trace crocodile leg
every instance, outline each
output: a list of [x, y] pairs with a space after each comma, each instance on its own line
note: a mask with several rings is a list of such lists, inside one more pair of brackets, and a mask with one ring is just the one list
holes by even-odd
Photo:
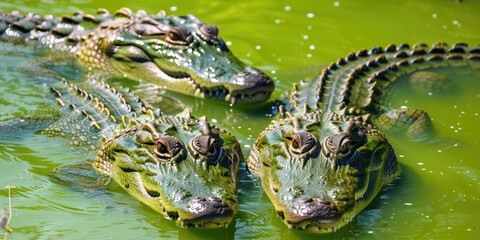
[[107, 205], [112, 204], [108, 199], [104, 199], [111, 193], [107, 189], [106, 184], [110, 183], [109, 179], [102, 178], [97, 175], [94, 170], [91, 161], [87, 160], [76, 163], [71, 163], [56, 167], [50, 175], [54, 181], [58, 181], [61, 185], [70, 187], [76, 191], [83, 193], [86, 198], [95, 198], [103, 203]]
[[[381, 130], [391, 132], [405, 131], [408, 137], [413, 140], [424, 140], [432, 137], [433, 129], [432, 121], [428, 113], [420, 109], [403, 108], [401, 109], [388, 110], [379, 115], [374, 117], [374, 121]], [[424, 96], [446, 92], [455, 88], [452, 81], [443, 74], [438, 72], [424, 70], [415, 72], [410, 75], [408, 83], [415, 94], [422, 95]]]
[[[22, 71], [41, 80], [42, 83], [55, 83], [59, 79], [65, 78], [69, 80], [70, 83], [78, 83], [82, 82], [85, 78], [90, 79], [88, 75], [84, 73], [85, 69], [81, 66], [79, 61], [71, 55], [58, 53], [55, 53], [44, 56], [23, 62], [19, 68]], [[95, 77], [97, 81], [104, 80], [99, 77]]]
[[9, 121], [0, 122], [0, 137], [18, 137], [30, 132], [35, 132], [44, 129], [49, 126], [61, 117], [58, 115], [46, 115], [44, 116], [34, 117], [16, 118], [8, 120]]
[[428, 114], [424, 111], [419, 109], [397, 109], [388, 111], [380, 115], [375, 119], [373, 120], [376, 126], [379, 126], [380, 129], [384, 131], [405, 131], [408, 137], [414, 140], [421, 140], [428, 139], [431, 135], [433, 131], [432, 121]]

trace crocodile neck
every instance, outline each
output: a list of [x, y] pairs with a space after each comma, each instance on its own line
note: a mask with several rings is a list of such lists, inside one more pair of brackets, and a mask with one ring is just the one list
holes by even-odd
[[307, 105], [310, 109], [321, 109], [325, 111], [334, 111], [345, 110], [347, 114], [359, 115], [369, 113], [376, 114], [383, 112], [380, 103], [386, 89], [401, 76], [422, 69], [426, 69], [478, 65], [480, 58], [480, 47], [470, 48], [465, 44], [459, 43], [449, 48], [444, 44], [437, 44], [430, 48], [424, 44], [417, 44], [411, 48], [405, 44], [399, 46], [391, 45], [384, 48], [376, 47], [368, 51], [364, 49], [333, 62], [319, 74], [294, 85], [290, 100], [290, 112], [298, 112]]

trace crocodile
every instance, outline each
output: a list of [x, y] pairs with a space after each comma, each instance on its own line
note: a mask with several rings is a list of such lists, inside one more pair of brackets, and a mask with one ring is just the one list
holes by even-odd
[[44, 46], [55, 51], [66, 52], [87, 70], [87, 78], [98, 80], [118, 76], [141, 81], [145, 80], [162, 86], [169, 90], [189, 95], [234, 103], [256, 103], [267, 101], [274, 89], [274, 81], [260, 70], [245, 64], [236, 58], [219, 35], [218, 27], [203, 23], [193, 15], [179, 16], [171, 16], [162, 11], [155, 15], [149, 15], [143, 10], [133, 13], [129, 8], [121, 8], [111, 15], [107, 9], [98, 9], [96, 15], [86, 14], [79, 11], [59, 17], [37, 15], [33, 13], [23, 14], [18, 11], [6, 12], [0, 10], [0, 40], [37, 46]]
[[431, 135], [432, 122], [425, 111], [417, 109], [390, 109], [381, 104], [393, 83], [411, 75], [410, 82], [426, 86], [426, 91], [433, 91], [427, 86], [434, 86], [444, 78], [432, 76], [434, 69], [451, 69], [461, 71], [466, 68], [477, 72], [480, 68], [480, 46], [470, 48], [465, 44], [461, 43], [448, 47], [444, 42], [429, 47], [425, 44], [418, 44], [411, 47], [405, 44], [397, 46], [375, 47], [368, 51], [364, 49], [340, 59], [322, 70], [321, 73], [294, 84], [289, 101], [279, 107], [284, 118], [274, 120], [258, 137], [247, 159], [248, 170], [256, 177], [260, 178], [262, 187], [279, 215], [289, 227], [314, 232], [332, 232], [347, 224], [373, 200], [383, 187], [392, 182], [400, 174], [401, 169], [393, 148], [382, 131], [398, 128], [404, 130], [412, 139], [423, 139]]
[[[169, 219], [175, 220], [179, 226], [188, 227], [214, 228], [226, 226], [232, 220], [238, 209], [237, 191], [239, 163], [243, 157], [238, 141], [229, 133], [210, 124], [206, 117], [194, 118], [188, 110], [176, 115], [164, 115], [158, 111], [147, 109], [137, 97], [124, 89], [117, 90], [103, 82], [90, 82], [86, 87], [81, 88], [62, 79], [47, 83], [53, 110], [46, 116], [18, 118], [0, 123], [0, 136], [8, 136], [8, 132], [17, 135], [22, 131], [35, 131], [46, 136], [63, 138], [71, 145], [73, 150], [87, 152], [92, 158], [95, 153], [94, 161], [88, 161], [103, 182], [107, 183], [111, 178], [127, 192], [138, 200]], [[73, 177], [64, 175], [64, 180]]]

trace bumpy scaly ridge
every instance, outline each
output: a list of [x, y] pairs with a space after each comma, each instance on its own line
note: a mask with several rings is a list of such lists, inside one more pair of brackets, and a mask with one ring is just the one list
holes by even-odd
[[[139, 10], [136, 14], [127, 8], [118, 9], [112, 16], [107, 9], [99, 8], [96, 15], [86, 14], [80, 11], [76, 11], [71, 15], [64, 15], [60, 17], [54, 17], [51, 15], [41, 16], [34, 13], [29, 13], [25, 15], [18, 11], [14, 11], [7, 13], [0, 10], [0, 40], [4, 40], [30, 43], [31, 44], [38, 44], [62, 51], [68, 51], [74, 54], [90, 68], [106, 70], [112, 70], [107, 58], [100, 49], [105, 48], [111, 37], [125, 32], [137, 21], [147, 21], [150, 19], [144, 10]], [[181, 21], [172, 16], [167, 16], [164, 11], [160, 11], [159, 13], [153, 16], [158, 20], [172, 23]]]
[[137, 113], [141, 112], [144, 107], [144, 105], [137, 96], [133, 94], [127, 89], [121, 88], [118, 90], [103, 82], [92, 81], [89, 85], [88, 91], [93, 94], [98, 98], [100, 102], [104, 104], [108, 111], [113, 111], [112, 115], [116, 116], [131, 115], [135, 115], [131, 113]]
[[[125, 31], [133, 23], [130, 21], [121, 21], [117, 24], [103, 24], [113, 20], [131, 20], [146, 16], [145, 11], [139, 11], [136, 16], [131, 10], [127, 8], [118, 9], [113, 15], [107, 10], [102, 8], [97, 10], [97, 15], [85, 14], [77, 10], [71, 15], [64, 15], [61, 17], [54, 17], [50, 15], [42, 16], [33, 13], [23, 14], [18, 11], [14, 11], [7, 13], [0, 11], [0, 39], [5, 39], [9, 41], [21, 41], [32, 44], [38, 44], [59, 50], [72, 52], [90, 68], [106, 70], [110, 70], [111, 66], [100, 48], [105, 47], [108, 37]], [[165, 16], [163, 11], [156, 16], [161, 17]]]
[[364, 49], [340, 59], [327, 67], [318, 75], [294, 85], [291, 95], [291, 112], [297, 112], [306, 104], [315, 109], [319, 108], [325, 110], [339, 110], [346, 109], [348, 113], [354, 114], [375, 113], [380, 112], [379, 101], [386, 87], [400, 76], [421, 69], [455, 66], [464, 66], [468, 65], [472, 68], [480, 68], [480, 47], [469, 48], [467, 44], [461, 43], [455, 44], [449, 48], [445, 43], [439, 43], [430, 48], [425, 44], [418, 44], [410, 48], [406, 43], [399, 46], [391, 45], [384, 48], [375, 47], [368, 51]]
[[[54, 17], [51, 15], [41, 16], [34, 13], [29, 13], [25, 15], [18, 11], [13, 11], [9, 13], [0, 10], [0, 36], [5, 37], [23, 39], [30, 41], [35, 40], [46, 45], [52, 45], [56, 43], [65, 43], [63, 47], [67, 47], [86, 39], [88, 35], [83, 33], [93, 29], [98, 26], [105, 28], [116, 29], [121, 27], [117, 25], [105, 26], [101, 26], [101, 23], [108, 20], [125, 18], [130, 19], [145, 17], [147, 15], [145, 11], [141, 10], [134, 14], [129, 8], [121, 8], [112, 15], [105, 9], [101, 8], [97, 10], [96, 15], [86, 14], [80, 11], [76, 11], [71, 15], [64, 15], [60, 17]], [[155, 16], [162, 18], [166, 17], [165, 12], [161, 11]]]
[[[56, 103], [61, 106], [62, 116], [60, 120], [51, 125], [43, 131], [44, 134], [52, 136], [60, 136], [70, 140], [71, 144], [76, 147], [83, 148], [87, 150], [93, 150], [97, 148], [100, 133], [107, 134], [111, 134], [112, 130], [116, 128], [117, 124], [122, 122], [125, 116], [133, 117], [145, 111], [142, 104], [138, 100], [134, 101], [129, 101], [136, 98], [130, 93], [123, 94], [108, 85], [104, 83], [92, 82], [89, 86], [91, 93], [62, 79], [59, 83], [49, 87], [55, 98]], [[126, 99], [124, 95], [128, 96]]]

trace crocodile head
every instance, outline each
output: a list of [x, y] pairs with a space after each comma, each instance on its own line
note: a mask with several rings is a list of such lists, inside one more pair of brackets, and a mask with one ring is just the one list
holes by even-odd
[[233, 55], [225, 43], [218, 35], [218, 30], [216, 26], [204, 24], [198, 19], [192, 15], [184, 16], [166, 16], [163, 12], [155, 16], [138, 16], [130, 22], [129, 27], [114, 38], [106, 49], [115, 68], [124, 74], [133, 76], [137, 78], [160, 84], [171, 90], [199, 97], [213, 99], [235, 103], [254, 103], [266, 101], [270, 96], [274, 88], [274, 82], [264, 73], [257, 69], [246, 65]]
[[393, 149], [384, 136], [375, 128], [359, 117], [353, 118], [331, 112], [323, 114], [319, 111], [287, 118], [275, 121], [264, 131], [259, 136], [247, 160], [248, 169], [255, 175], [259, 176], [264, 190], [272, 202], [277, 212], [284, 220], [289, 227], [315, 232], [331, 232], [346, 224], [368, 204], [375, 197], [382, 187], [393, 179], [400, 171]]
[[112, 178], [131, 195], [169, 219], [176, 220], [180, 226], [210, 228], [226, 226], [232, 219], [237, 210], [238, 202], [236, 196], [237, 191], [239, 162], [243, 157], [239, 144], [235, 138], [227, 132], [211, 126], [205, 118], [194, 119], [186, 112], [180, 115], [158, 117], [154, 120], [128, 127], [116, 134], [105, 142], [98, 153], [93, 167], [102, 175], [106, 175]]

